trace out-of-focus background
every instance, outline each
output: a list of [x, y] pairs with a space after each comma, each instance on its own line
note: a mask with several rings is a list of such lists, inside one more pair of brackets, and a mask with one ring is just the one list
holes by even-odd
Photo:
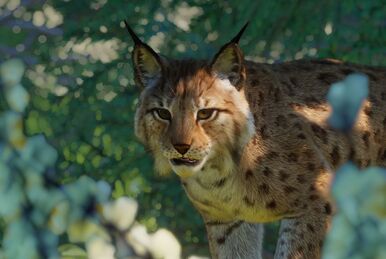
[[[25, 132], [29, 135], [43, 133], [58, 151], [57, 174], [62, 183], [68, 183], [85, 174], [94, 179], [107, 181], [113, 189], [112, 198], [124, 196], [134, 197], [140, 205], [137, 219], [151, 231], [164, 227], [170, 229], [183, 245], [183, 254], [208, 255], [207, 243], [202, 220], [189, 203], [176, 177], [161, 178], [154, 174], [151, 159], [133, 135], [133, 119], [138, 93], [133, 81], [130, 52], [133, 46], [122, 22], [125, 18], [140, 37], [158, 52], [176, 58], [192, 57], [199, 58], [211, 58], [220, 46], [232, 38], [246, 22], [251, 22], [240, 43], [247, 59], [267, 63], [305, 58], [335, 58], [351, 62], [372, 65], [386, 65], [386, 1], [359, 1], [354, 0], [338, 1], [327, 0], [323, 1], [210, 1], [206, 0], [184, 1], [163, 0], [159, 1], [67, 0], [0, 0], [0, 63], [12, 58], [20, 58], [26, 66], [26, 72], [22, 82], [32, 98], [25, 114]], [[269, 224], [266, 231], [265, 246], [267, 250], [274, 251], [277, 224]], [[0, 220], [0, 240], [2, 239], [4, 223]], [[0, 97], [0, 107], [4, 108], [4, 100]]]

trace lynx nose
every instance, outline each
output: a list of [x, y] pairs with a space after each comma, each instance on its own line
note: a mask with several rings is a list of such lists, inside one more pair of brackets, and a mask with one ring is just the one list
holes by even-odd
[[190, 149], [190, 145], [188, 144], [173, 144], [174, 148], [182, 155], [183, 155]]

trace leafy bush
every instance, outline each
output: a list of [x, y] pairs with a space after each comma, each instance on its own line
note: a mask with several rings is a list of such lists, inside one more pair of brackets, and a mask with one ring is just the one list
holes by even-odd
[[[327, 259], [332, 258], [336, 259], [345, 258], [386, 258], [386, 169], [377, 167], [369, 167], [360, 171], [352, 162], [348, 162], [337, 171], [332, 187], [332, 194], [336, 201], [338, 209], [338, 213], [334, 216], [332, 224], [331, 230], [326, 239], [326, 243], [324, 247], [323, 258]], [[331, 126], [346, 133], [349, 139], [350, 130], [354, 124], [360, 107], [368, 94], [368, 80], [366, 76], [357, 74], [349, 75], [344, 81], [332, 85], [328, 94], [328, 100], [333, 109], [329, 122]]]
[[[5, 225], [5, 231], [0, 252], [0, 258], [59, 258], [61, 253], [64, 258], [76, 255], [79, 258], [107, 259], [112, 258], [126, 258], [137, 255], [144, 257], [176, 259], [180, 257], [181, 249], [180, 245], [173, 235], [166, 230], [160, 230], [151, 236], [147, 234], [145, 227], [134, 223], [138, 206], [135, 200], [123, 196], [114, 201], [109, 201], [110, 193], [110, 187], [105, 181], [95, 181], [87, 176], [82, 176], [76, 181], [65, 184], [60, 184], [55, 173], [55, 165], [58, 156], [56, 150], [48, 144], [42, 134], [31, 137], [24, 136], [23, 127], [23, 112], [27, 105], [29, 96], [20, 83], [24, 69], [23, 63], [19, 60], [10, 60], [0, 65], [0, 76], [5, 91], [4, 95], [10, 110], [0, 113], [0, 215]], [[79, 247], [72, 245], [59, 246], [68, 242], [85, 244], [87, 254]]]

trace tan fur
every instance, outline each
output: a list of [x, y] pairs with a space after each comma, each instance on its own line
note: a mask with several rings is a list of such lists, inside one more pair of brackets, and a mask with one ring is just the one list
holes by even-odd
[[[386, 69], [347, 64], [332, 60], [301, 60], [273, 65], [244, 62], [246, 78], [239, 90], [227, 79], [207, 69], [209, 63], [204, 61], [169, 61], [165, 66], [163, 79], [156, 85], [144, 89], [141, 95], [136, 115], [135, 127], [137, 136], [154, 154], [156, 170], [165, 175], [173, 170], [178, 174], [189, 198], [203, 217], [207, 225], [212, 257], [217, 258], [260, 258], [262, 231], [258, 224], [278, 220], [282, 222], [275, 258], [319, 258], [321, 246], [334, 210], [327, 191], [334, 171], [350, 158], [361, 167], [372, 165], [386, 166]], [[352, 139], [355, 145], [351, 147], [344, 136], [330, 128], [325, 121], [331, 111], [326, 102], [326, 95], [331, 83], [338, 81], [354, 71], [368, 75], [370, 82], [370, 96], [363, 106], [354, 130]], [[177, 143], [192, 145], [184, 157], [200, 160], [201, 164], [193, 168], [182, 166], [172, 166], [169, 160], [183, 156], [173, 147]], [[198, 110], [210, 107], [221, 110], [215, 119], [203, 122], [195, 120]], [[171, 122], [160, 121], [150, 110], [156, 107], [166, 107], [172, 114]]]

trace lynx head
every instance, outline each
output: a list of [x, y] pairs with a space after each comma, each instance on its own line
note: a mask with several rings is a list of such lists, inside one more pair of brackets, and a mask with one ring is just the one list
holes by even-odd
[[210, 61], [188, 60], [174, 60], [159, 56], [156, 52], [140, 40], [126, 23], [128, 30], [135, 44], [132, 55], [135, 79], [137, 84], [142, 89], [135, 117], [135, 131], [136, 135], [152, 153], [155, 159], [156, 170], [161, 174], [166, 174], [172, 171], [184, 178], [199, 174], [205, 166], [220, 165], [223, 170], [231, 171], [239, 161], [241, 153], [244, 147], [254, 133], [254, 122], [244, 92], [244, 86], [246, 77], [243, 56], [238, 44], [239, 39], [247, 25], [243, 27], [236, 37], [222, 47], [218, 53]]

